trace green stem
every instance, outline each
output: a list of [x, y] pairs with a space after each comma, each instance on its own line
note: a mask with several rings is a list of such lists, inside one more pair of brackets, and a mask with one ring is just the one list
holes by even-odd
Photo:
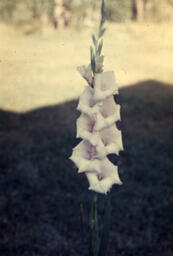
[[99, 252], [98, 251], [98, 256], [106, 256], [108, 247], [109, 239], [110, 227], [111, 211], [111, 197], [110, 192], [107, 196], [105, 206], [104, 220], [103, 223], [102, 233], [100, 245]]
[[90, 251], [89, 255], [92, 256], [97, 256], [98, 254], [99, 243], [98, 230], [98, 223], [97, 206], [97, 193], [95, 193], [93, 197], [93, 199], [91, 207], [91, 211], [90, 228], [91, 230]]

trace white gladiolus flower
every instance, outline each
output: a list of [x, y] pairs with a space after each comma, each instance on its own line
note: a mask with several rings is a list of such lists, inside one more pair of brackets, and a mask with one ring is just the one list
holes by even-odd
[[98, 173], [100, 172], [100, 161], [99, 157], [97, 160], [96, 156], [96, 152], [95, 149], [88, 141], [84, 140], [78, 144], [73, 150], [73, 153], [71, 157], [71, 160], [75, 163], [79, 170], [78, 171], [79, 173], [89, 171], [93, 172], [94, 171]]
[[77, 107], [77, 111], [78, 109], [81, 113], [85, 113], [87, 115], [92, 116], [93, 114], [98, 112], [98, 107], [100, 106], [96, 105], [95, 104], [95, 100], [94, 102], [93, 95], [94, 91], [92, 87], [86, 86], [84, 90], [79, 99], [79, 103]]
[[123, 150], [122, 140], [121, 131], [120, 131], [113, 125], [111, 126], [101, 130], [100, 133], [100, 137], [104, 145], [107, 155], [109, 154], [113, 154], [113, 153], [118, 155], [120, 150]]
[[119, 177], [118, 173], [117, 166], [115, 166], [106, 158], [100, 162], [101, 173], [91, 172], [86, 172], [86, 175], [88, 179], [90, 186], [89, 185], [89, 190], [93, 190], [97, 192], [106, 194], [109, 191], [113, 184], [116, 184], [114, 183], [121, 185], [122, 183]]
[[[87, 86], [80, 97], [77, 109], [81, 112], [81, 114], [77, 121], [77, 137], [82, 138], [82, 140], [73, 150], [71, 160], [75, 163], [79, 170], [77, 171], [80, 173], [84, 172], [86, 175], [89, 182], [89, 189], [97, 192], [106, 194], [111, 188], [113, 184], [122, 184], [118, 174], [117, 166], [114, 166], [109, 160], [107, 156], [114, 153], [118, 155], [120, 150], [123, 150], [121, 131], [119, 131], [115, 125], [116, 121], [120, 120], [120, 106], [115, 103], [113, 95], [118, 93], [118, 89], [115, 83], [114, 72], [104, 72], [102, 73], [96, 73], [94, 77], [94, 88]], [[88, 72], [85, 66], [78, 68], [79, 71], [86, 80], [91, 79], [91, 75], [89, 70]], [[100, 64], [96, 67], [101, 68], [103, 63], [103, 58], [99, 58]]]
[[92, 72], [91, 65], [88, 65], [87, 67], [83, 65], [83, 66], [77, 68], [77, 69], [85, 80], [91, 85], [93, 80]]
[[98, 132], [93, 131], [93, 128], [95, 124], [95, 120], [90, 118], [89, 116], [83, 113], [82, 113], [80, 117], [77, 120], [77, 128], [78, 126], [77, 133], [77, 138], [81, 138], [81, 137], [86, 140], [90, 142], [93, 146], [96, 146], [99, 142], [100, 137]]
[[113, 71], [109, 71], [107, 72], [99, 73], [95, 75], [95, 82], [94, 99], [97, 100], [102, 100], [109, 96], [116, 94], [118, 94], [118, 89], [116, 85], [115, 84], [115, 80]]

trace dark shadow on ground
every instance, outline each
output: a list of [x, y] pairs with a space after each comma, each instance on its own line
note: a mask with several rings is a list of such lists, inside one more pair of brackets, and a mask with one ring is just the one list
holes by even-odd
[[[87, 191], [88, 184], [84, 175], [78, 175], [73, 163], [68, 159], [71, 153], [72, 147], [78, 143], [75, 137], [75, 121], [79, 114], [76, 110], [77, 101], [71, 101], [64, 104], [41, 108], [24, 114], [17, 114], [0, 110], [0, 242], [0, 255], [5, 256], [67, 256], [88, 255], [80, 251], [87, 251], [88, 229], [87, 225], [83, 249], [81, 249], [80, 213], [79, 206], [83, 201], [84, 209], [84, 216], [87, 222], [92, 192]], [[160, 83], [156, 81], [146, 81], [141, 83], [121, 89], [118, 99], [121, 105], [122, 127], [124, 146], [125, 150], [120, 156], [118, 162], [120, 175], [124, 185], [120, 187], [116, 185], [112, 190], [112, 214], [111, 237], [109, 255], [137, 256], [159, 256], [173, 256], [172, 232], [173, 228], [173, 159], [173, 86]], [[103, 213], [104, 196], [100, 196], [100, 213]]]

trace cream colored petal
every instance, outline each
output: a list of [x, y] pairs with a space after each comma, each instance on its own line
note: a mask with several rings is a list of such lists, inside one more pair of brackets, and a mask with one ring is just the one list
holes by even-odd
[[91, 172], [95, 171], [95, 172], [99, 173], [100, 171], [99, 164], [100, 164], [99, 160], [96, 159], [92, 160], [88, 160], [80, 159], [78, 170], [78, 173]]
[[82, 65], [84, 66], [77, 67], [77, 69], [84, 79], [91, 85], [93, 80], [92, 72], [91, 65], [86, 66]]
[[110, 116], [114, 114], [117, 114], [117, 119], [120, 119], [120, 105], [116, 104], [115, 103], [113, 96], [111, 96], [103, 100], [101, 105], [100, 106], [100, 111], [101, 113], [105, 118]]
[[77, 108], [77, 110], [79, 106], [82, 105], [86, 105], [88, 107], [92, 107], [93, 105], [93, 95], [94, 93], [93, 88], [92, 88], [88, 86], [87, 85], [84, 89], [84, 90], [80, 96], [79, 99], [79, 103]]
[[105, 159], [101, 160], [101, 164], [100, 166], [101, 170], [100, 174], [99, 174], [95, 172], [86, 172], [86, 175], [88, 179], [89, 183], [89, 190], [93, 190], [93, 191], [106, 194], [111, 188], [113, 184], [117, 184], [121, 185], [122, 183], [119, 177], [117, 167], [112, 164], [106, 157]]
[[90, 148], [90, 143], [88, 141], [84, 140], [80, 142], [77, 146], [73, 148], [73, 154], [71, 155], [78, 154], [78, 157], [81, 158], [85, 159], [90, 160], [90, 156], [89, 152]]
[[108, 154], [113, 153], [117, 153], [123, 148], [119, 149], [120, 142], [119, 141], [121, 138], [121, 133], [117, 130], [116, 132], [115, 129], [115, 125], [113, 130], [108, 128], [108, 129], [104, 128], [102, 132], [92, 131], [94, 126], [94, 121], [89, 118], [86, 114], [81, 114], [81, 115], [77, 120], [77, 138], [81, 138], [88, 141], [94, 146], [96, 146], [97, 154], [98, 157], [101, 158], [105, 157]]
[[84, 90], [79, 99], [79, 104], [78, 102], [77, 110], [79, 110], [79, 111], [84, 113], [90, 116], [91, 116], [96, 112], [98, 111], [99, 106], [95, 104], [95, 101], [93, 99], [93, 92], [94, 94], [93, 88], [92, 88], [88, 86], [86, 86]]
[[98, 111], [95, 115], [95, 117], [94, 117], [96, 121], [93, 129], [95, 131], [99, 131], [105, 128], [110, 126], [116, 122], [116, 121], [120, 119], [116, 117], [118, 116], [117, 115], [116, 113], [106, 118], [104, 118]]
[[72, 156], [70, 158], [76, 165], [78, 168], [79, 169], [78, 172], [95, 171], [99, 173], [100, 171], [100, 159], [97, 159], [96, 157], [97, 152], [95, 152], [94, 148], [88, 141], [84, 140], [80, 142], [73, 150]]
[[100, 181], [97, 180], [97, 183], [95, 182], [94, 181], [92, 185], [91, 180], [91, 176], [92, 172], [91, 174], [86, 175], [88, 176], [88, 180], [90, 180], [90, 184], [91, 184], [89, 188], [89, 190], [92, 190], [99, 193], [107, 194], [107, 192], [109, 192], [113, 184], [114, 184], [111, 178], [109, 177], [107, 177]]
[[97, 131], [93, 131], [93, 126], [94, 128], [95, 121], [91, 120], [87, 115], [82, 113], [80, 117], [77, 120], [77, 138], [81, 138], [88, 141], [94, 146], [96, 147], [96, 151], [97, 151], [94, 156], [98, 158], [102, 158], [106, 156], [107, 152], [103, 143], [100, 137], [100, 133]]
[[107, 154], [111, 154], [113, 153], [118, 154], [119, 152], [119, 151], [123, 150], [122, 138], [121, 131], [118, 130], [114, 124], [111, 126], [101, 130], [100, 133], [100, 137], [105, 147], [106, 152]]
[[86, 66], [82, 65], [84, 66], [81, 66], [77, 67], [77, 69], [83, 78], [85, 76], [86, 70]]
[[105, 177], [111, 177], [114, 182], [114, 183], [118, 184], [122, 184], [122, 183], [119, 177], [118, 170], [117, 166], [113, 165], [108, 159], [108, 158], [105, 157], [102, 161], [101, 159], [100, 167], [101, 169], [101, 173], [105, 179]]
[[106, 157], [107, 153], [106, 148], [103, 143], [101, 139], [99, 137], [99, 140], [95, 147], [96, 147], [97, 155], [99, 159], [102, 159]]
[[[94, 113], [94, 118], [96, 122], [95, 123], [93, 130], [95, 131], [99, 131], [102, 129], [111, 125], [117, 121], [120, 120], [120, 105], [115, 104], [113, 97], [114, 96], [110, 96], [99, 103], [99, 107], [97, 112]], [[98, 104], [97, 102], [96, 105]]]
[[93, 132], [93, 129], [95, 122], [93, 119], [89, 118], [89, 116], [85, 114], [82, 113], [78, 119], [77, 120], [77, 138], [81, 138], [89, 141], [92, 145], [96, 145], [97, 144], [99, 139], [100, 139], [98, 132]]
[[94, 86], [94, 99], [96, 100], [100, 100], [105, 99], [105, 98], [118, 93], [118, 89], [115, 83], [115, 79], [114, 74], [112, 71], [107, 71], [109, 72], [98, 73], [95, 75]]

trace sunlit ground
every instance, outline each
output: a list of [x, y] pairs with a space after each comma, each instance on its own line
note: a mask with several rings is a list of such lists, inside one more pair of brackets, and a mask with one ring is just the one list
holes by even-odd
[[[0, 25], [0, 109], [19, 111], [25, 111], [42, 106], [56, 104], [78, 97], [84, 87], [85, 83], [76, 70], [77, 65], [89, 64], [89, 47], [91, 43], [91, 34], [95, 29], [85, 29], [82, 31], [76, 31], [72, 29], [68, 29], [64, 31], [47, 31], [41, 34], [40, 33], [27, 36], [4, 25]], [[145, 80], [152, 79], [168, 83], [172, 83], [173, 77], [173, 47], [172, 43], [173, 39], [173, 31], [171, 25], [160, 25], [145, 24], [141, 25], [129, 24], [107, 24], [107, 31], [104, 37], [104, 45], [103, 52], [105, 56], [105, 63], [104, 61], [105, 70], [114, 70], [116, 75], [117, 82], [121, 87]]]

